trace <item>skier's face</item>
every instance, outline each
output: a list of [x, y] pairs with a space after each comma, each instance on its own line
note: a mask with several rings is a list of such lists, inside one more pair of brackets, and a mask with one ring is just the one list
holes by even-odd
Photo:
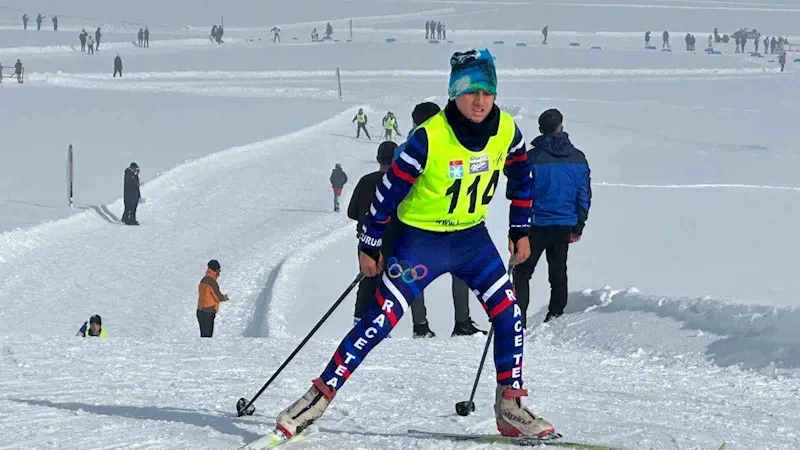
[[457, 108], [462, 115], [473, 122], [480, 123], [487, 117], [491, 110], [495, 100], [495, 96], [482, 91], [478, 91], [460, 95], [455, 100]]

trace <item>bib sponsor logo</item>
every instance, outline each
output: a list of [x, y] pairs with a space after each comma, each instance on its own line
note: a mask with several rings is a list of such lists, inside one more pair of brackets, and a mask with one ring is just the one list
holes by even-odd
[[479, 156], [473, 156], [470, 160], [470, 164], [469, 173], [472, 174], [487, 172], [489, 171], [489, 159], [488, 155], [483, 155]]
[[464, 168], [462, 160], [454, 160], [449, 162], [449, 177], [452, 179], [460, 179], [464, 177]]

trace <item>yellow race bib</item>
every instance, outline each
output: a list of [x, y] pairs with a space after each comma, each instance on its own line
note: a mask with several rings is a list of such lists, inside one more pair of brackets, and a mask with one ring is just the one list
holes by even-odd
[[407, 196], [398, 207], [398, 218], [405, 224], [425, 230], [444, 232], [464, 230], [484, 221], [491, 200], [495, 193], [515, 131], [515, 124], [509, 113], [501, 112], [497, 135], [491, 137], [482, 151], [471, 151], [460, 144], [442, 111], [419, 127], [426, 129], [428, 141], [428, 153], [425, 169], [415, 182]]

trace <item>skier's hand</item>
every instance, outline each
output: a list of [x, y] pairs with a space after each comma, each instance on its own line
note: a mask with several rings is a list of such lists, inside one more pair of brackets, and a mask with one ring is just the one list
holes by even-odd
[[362, 251], [359, 251], [359, 264], [361, 273], [368, 277], [372, 277], [376, 276], [380, 273], [383, 266], [383, 261], [382, 254], [378, 253], [378, 258], [377, 260]]
[[530, 243], [528, 237], [523, 237], [517, 240], [516, 245], [513, 241], [509, 239], [509, 251], [512, 255], [511, 262], [514, 266], [522, 263], [530, 257]]
[[581, 235], [571, 234], [570, 233], [569, 243], [576, 243], [580, 241], [581, 239]]

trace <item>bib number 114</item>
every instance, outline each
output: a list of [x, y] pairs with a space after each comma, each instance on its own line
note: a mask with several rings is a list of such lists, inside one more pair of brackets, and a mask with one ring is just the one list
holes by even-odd
[[[452, 214], [456, 209], [461, 198], [462, 179], [456, 179], [452, 185], [446, 190], [446, 195], [451, 197], [448, 214]], [[481, 198], [481, 205], [484, 206], [489, 204], [495, 193], [499, 180], [499, 170], [494, 170]], [[468, 187], [466, 191], [469, 199], [469, 207], [468, 212], [471, 214], [475, 212], [477, 206], [478, 196], [478, 191], [482, 176], [478, 175]]]

